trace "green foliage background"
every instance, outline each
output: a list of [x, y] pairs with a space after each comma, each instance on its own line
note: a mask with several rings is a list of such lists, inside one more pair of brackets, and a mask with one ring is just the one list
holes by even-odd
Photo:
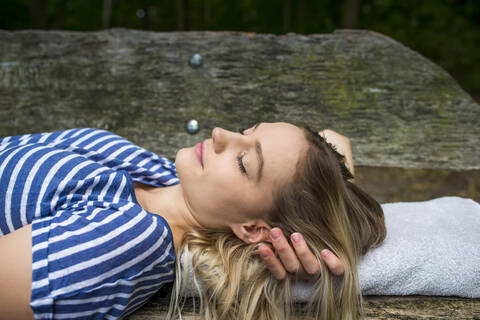
[[[480, 0], [290, 0], [111, 0], [111, 13], [107, 27], [120, 27], [158, 31], [191, 30], [222, 30], [280, 34], [291, 32], [303, 34], [328, 33], [345, 27], [344, 17], [351, 8], [352, 1], [357, 3], [355, 28], [372, 30], [388, 35], [432, 60], [448, 71], [460, 84], [469, 93], [480, 103]], [[102, 23], [102, 13], [105, 0], [0, 0], [0, 29], [15, 30], [36, 28], [45, 29], [78, 30], [100, 30], [106, 26]], [[33, 21], [34, 3], [42, 5], [44, 21], [40, 26]]]

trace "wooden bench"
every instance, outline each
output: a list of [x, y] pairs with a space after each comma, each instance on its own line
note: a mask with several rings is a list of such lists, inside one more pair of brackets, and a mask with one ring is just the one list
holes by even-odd
[[[375, 32], [345, 30], [306, 36], [294, 34], [277, 35], [233, 32], [147, 32], [124, 29], [113, 29], [99, 32], [25, 31], [0, 31], [0, 136], [59, 130], [76, 127], [95, 127], [113, 131], [148, 149], [173, 159], [179, 147], [191, 146], [210, 135], [212, 128], [217, 125], [232, 129], [248, 126], [259, 121], [287, 121], [311, 126], [318, 129], [331, 128], [350, 138], [355, 166], [371, 167], [434, 168], [464, 170], [480, 169], [480, 106], [473, 101], [444, 70], [396, 41]], [[407, 296], [366, 297], [367, 319], [433, 319], [444, 318], [467, 319], [480, 318], [480, 299], [466, 299], [454, 297]], [[134, 319], [164, 319], [167, 301], [156, 297], [129, 318]], [[193, 118], [199, 122], [199, 131], [195, 134], [186, 133], [186, 123]], [[203, 65], [193, 68], [188, 61], [195, 52], [203, 57]], [[192, 314], [185, 319], [199, 318]]]

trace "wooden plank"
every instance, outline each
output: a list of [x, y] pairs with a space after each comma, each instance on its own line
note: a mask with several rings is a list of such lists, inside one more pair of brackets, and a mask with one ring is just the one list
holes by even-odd
[[[427, 296], [364, 296], [365, 320], [383, 319], [480, 319], [480, 299], [470, 299], [457, 297]], [[168, 302], [168, 298], [155, 297], [142, 307], [127, 318], [129, 320], [162, 320], [166, 319]], [[197, 312], [193, 312], [193, 304], [191, 299], [189, 299], [184, 310], [184, 319], [193, 320], [200, 320], [201, 318]], [[308, 318], [303, 316], [297, 315], [297, 319], [307, 320]], [[198, 303], [196, 307], [198, 311]]]
[[355, 183], [372, 196], [380, 203], [424, 201], [444, 196], [455, 196], [472, 199], [480, 204], [480, 170], [466, 170], [462, 171], [439, 169], [412, 169], [396, 168], [374, 167], [355, 167]]
[[[124, 29], [112, 29], [98, 32], [37, 31], [0, 31], [0, 136], [65, 129], [75, 127], [95, 127], [111, 130], [154, 152], [173, 158], [179, 148], [192, 145], [210, 136], [213, 126], [222, 126], [233, 129], [260, 121], [286, 121], [306, 124], [319, 129], [332, 128], [350, 137], [356, 165], [419, 168], [480, 169], [480, 106], [471, 99], [444, 70], [396, 41], [375, 32], [347, 30], [306, 36], [294, 34], [281, 35], [228, 32], [147, 32]], [[195, 135], [186, 134], [185, 125], [189, 119], [198, 119], [201, 130]], [[189, 66], [188, 60], [195, 51], [204, 57], [203, 66], [195, 69]]]

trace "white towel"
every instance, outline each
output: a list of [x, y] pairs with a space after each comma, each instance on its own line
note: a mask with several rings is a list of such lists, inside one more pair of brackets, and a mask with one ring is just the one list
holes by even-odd
[[[387, 203], [381, 205], [384, 211], [387, 230], [387, 237], [381, 245], [370, 250], [362, 259], [359, 268], [360, 283], [363, 295], [425, 295], [456, 296], [474, 298], [480, 298], [480, 204], [470, 199], [458, 197], [441, 197], [427, 201]], [[293, 287], [293, 296], [296, 301], [306, 301], [311, 294], [311, 284], [304, 282], [294, 282]], [[190, 285], [188, 295], [196, 295], [195, 289]]]
[[370, 251], [363, 257], [359, 270], [360, 280], [363, 293], [369, 295], [449, 295], [465, 297], [480, 297], [480, 204], [470, 199], [455, 197], [441, 197], [429, 201], [419, 202], [404, 202], [385, 204], [381, 205], [385, 214], [387, 230], [387, 236], [382, 245]]

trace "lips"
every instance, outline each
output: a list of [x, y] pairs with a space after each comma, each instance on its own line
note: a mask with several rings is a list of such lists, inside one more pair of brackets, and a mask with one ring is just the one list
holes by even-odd
[[200, 142], [196, 144], [194, 150], [195, 148], [195, 153], [197, 157], [197, 158], [200, 163], [203, 169], [203, 142]]

